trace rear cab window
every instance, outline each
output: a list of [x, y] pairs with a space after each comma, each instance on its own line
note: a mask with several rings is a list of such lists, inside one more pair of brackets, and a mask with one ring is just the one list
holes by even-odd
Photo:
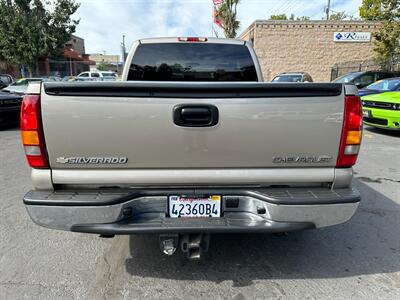
[[252, 81], [257, 82], [258, 78], [255, 65], [250, 52], [246, 45], [207, 43], [155, 43], [153, 44], [142, 44], [138, 46], [133, 56], [128, 76], [128, 81]]

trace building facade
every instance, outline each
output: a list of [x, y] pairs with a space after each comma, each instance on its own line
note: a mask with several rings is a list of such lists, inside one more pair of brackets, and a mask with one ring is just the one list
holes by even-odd
[[89, 55], [85, 53], [85, 41], [84, 39], [74, 35], [72, 35], [71, 40], [64, 44], [63, 56], [60, 58], [54, 59], [50, 57], [46, 57], [39, 59], [38, 63], [39, 71], [39, 76], [47, 76], [52, 75], [64, 77], [65, 76], [75, 76], [82, 72], [90, 70], [90, 66], [95, 64], [95, 62], [89, 59]]
[[81, 54], [85, 54], [86, 53], [85, 48], [85, 40], [82, 38], [75, 35], [71, 35], [71, 39], [67, 42], [65, 44], [65, 48], [72, 49], [77, 52]]
[[257, 20], [241, 34], [240, 38], [252, 42], [260, 62], [265, 81], [269, 81], [278, 74], [284, 72], [308, 72], [316, 82], [325, 82], [330, 81], [332, 68], [336, 65], [349, 62], [354, 63], [372, 62], [374, 56], [373, 33], [378, 30], [379, 22], [349, 21], [268, 21]]

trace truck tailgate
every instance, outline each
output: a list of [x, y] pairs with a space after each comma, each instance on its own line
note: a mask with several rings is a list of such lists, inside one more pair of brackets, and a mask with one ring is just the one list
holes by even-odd
[[[104, 83], [44, 84], [41, 97], [44, 133], [51, 169], [126, 169], [235, 168], [335, 167], [341, 136], [345, 96], [343, 86], [339, 84], [317, 84], [313, 83], [291, 84], [243, 83], [171, 83], [141, 82]], [[217, 125], [206, 127], [188, 127], [175, 124], [173, 118], [174, 107], [181, 104], [211, 105], [217, 108], [219, 117]], [[114, 162], [105, 159], [113, 158]]]

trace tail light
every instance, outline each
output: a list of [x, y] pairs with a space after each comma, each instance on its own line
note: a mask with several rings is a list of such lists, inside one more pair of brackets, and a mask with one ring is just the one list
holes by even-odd
[[179, 36], [178, 41], [183, 42], [206, 42], [209, 40], [205, 37], [203, 38], [197, 37], [180, 37]]
[[21, 108], [21, 116], [20, 120], [21, 124], [21, 132], [22, 140], [25, 152], [29, 165], [33, 168], [48, 168], [49, 166], [46, 150], [41, 117], [40, 100], [40, 95], [29, 95], [24, 96]]
[[360, 98], [357, 96], [346, 96], [345, 103], [345, 108], [342, 135], [340, 148], [336, 166], [341, 168], [350, 167], [356, 163], [359, 151], [362, 138], [362, 106]]

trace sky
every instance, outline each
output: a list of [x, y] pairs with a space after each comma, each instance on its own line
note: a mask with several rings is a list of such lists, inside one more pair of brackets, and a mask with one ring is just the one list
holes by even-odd
[[[152, 37], [179, 36], [212, 36], [212, 0], [76, 0], [82, 4], [72, 18], [81, 19], [75, 34], [85, 39], [86, 53], [121, 54], [120, 45], [122, 41], [122, 35], [126, 36], [126, 46], [128, 50], [134, 41], [141, 38]], [[323, 9], [327, 4], [327, 0], [242, 0], [238, 6], [238, 17], [241, 24], [239, 34], [247, 28], [256, 19], [266, 19], [272, 14], [294, 14], [298, 16], [308, 16], [315, 20], [321, 20], [325, 14]], [[358, 18], [358, 8], [363, 0], [331, 0], [331, 11], [343, 11]], [[222, 31], [219, 36], [223, 36]]]

